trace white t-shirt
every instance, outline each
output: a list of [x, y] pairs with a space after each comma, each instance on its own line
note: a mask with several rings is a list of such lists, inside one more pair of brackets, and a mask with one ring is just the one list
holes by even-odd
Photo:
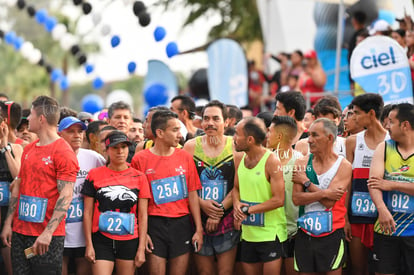
[[[91, 169], [105, 165], [106, 161], [103, 156], [96, 152], [92, 150], [84, 149], [80, 148], [77, 157], [80, 169], [77, 174], [76, 182], [75, 182], [73, 194], [73, 200], [68, 212], [66, 219], [70, 216], [77, 216], [77, 211], [81, 211], [78, 205], [73, 203], [79, 199], [83, 202], [83, 195], [81, 195], [81, 191], [86, 177], [88, 173]], [[85, 239], [83, 229], [83, 221], [73, 222], [70, 223], [66, 222], [66, 235], [64, 243], [64, 248], [76, 248], [85, 246]], [[81, 209], [83, 218], [83, 206]]]

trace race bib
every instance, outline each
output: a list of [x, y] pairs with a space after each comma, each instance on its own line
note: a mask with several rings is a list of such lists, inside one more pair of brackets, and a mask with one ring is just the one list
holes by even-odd
[[298, 218], [298, 226], [308, 232], [316, 236], [325, 233], [331, 232], [332, 230], [332, 212], [330, 211], [312, 211], [314, 212], [309, 212], [305, 214]]
[[[243, 225], [256, 226], [264, 227], [264, 213], [257, 213], [255, 214], [251, 214], [244, 220], [242, 222]], [[245, 201], [241, 201], [241, 202], [249, 204], [249, 206], [251, 206], [259, 204], [260, 203], [254, 203]]]
[[73, 199], [68, 209], [67, 215], [66, 218], [66, 223], [70, 223], [81, 222], [83, 219], [84, 206], [84, 202], [82, 198], [80, 197], [78, 197]]
[[388, 197], [387, 206], [391, 211], [396, 212], [409, 213], [413, 213], [414, 211], [414, 200], [413, 196], [408, 195], [408, 194], [397, 191], [392, 191], [388, 192]]
[[219, 203], [221, 203], [224, 199], [226, 195], [227, 187], [227, 181], [225, 180], [206, 180], [202, 182], [202, 189], [198, 192], [201, 192], [200, 197], [205, 200], [213, 200]]
[[188, 197], [188, 193], [185, 175], [179, 175], [170, 177], [157, 180], [151, 181], [151, 186], [155, 204], [159, 205], [165, 203], [177, 201]]
[[117, 235], [128, 235], [126, 234], [134, 235], [135, 215], [131, 213], [125, 213], [109, 211], [100, 214], [99, 221], [99, 231]]
[[19, 207], [19, 219], [23, 221], [37, 223], [42, 223], [44, 220], [47, 208], [47, 204], [48, 200], [45, 198], [34, 197], [23, 195], [20, 196]]
[[10, 186], [10, 182], [0, 182], [0, 206], [7, 206], [9, 203], [10, 193], [9, 188]]
[[377, 211], [375, 205], [372, 200], [369, 193], [365, 192], [354, 192], [353, 195], [351, 205], [352, 214], [355, 216], [372, 217], [376, 217], [377, 215]]

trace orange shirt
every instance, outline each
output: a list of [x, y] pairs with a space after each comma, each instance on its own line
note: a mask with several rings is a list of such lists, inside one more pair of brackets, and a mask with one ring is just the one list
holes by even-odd
[[[188, 193], [194, 191], [201, 189], [201, 185], [195, 165], [192, 156], [186, 151], [179, 149], [175, 149], [174, 153], [169, 156], [159, 156], [154, 154], [149, 150], [144, 150], [135, 155], [131, 163], [132, 167], [145, 173], [151, 190], [151, 198], [148, 207], [148, 215], [168, 217], [181, 217], [190, 214], [188, 198]], [[187, 192], [187, 196], [178, 200], [167, 202], [169, 198], [173, 199], [176, 196], [182, 195], [181, 183], [183, 183]], [[186, 180], [181, 180], [184, 176]]]
[[[42, 146], [37, 146], [37, 141], [27, 145], [23, 151], [19, 176], [21, 180], [16, 214], [13, 220], [13, 231], [24, 235], [33, 236], [38, 236], [43, 232], [52, 216], [59, 194], [57, 187], [57, 180], [72, 182], [76, 182], [76, 176], [79, 169], [77, 158], [73, 150], [64, 139], [61, 138], [50, 144]], [[33, 222], [22, 220], [22, 216], [29, 218], [36, 216], [41, 216], [42, 209], [40, 209], [41, 204], [35, 205], [29, 201], [26, 204], [23, 199], [21, 203], [22, 196], [28, 198], [35, 198], [35, 200], [45, 202], [43, 212], [44, 218], [40, 218], [40, 222]], [[65, 236], [65, 219], [63, 219], [53, 234], [53, 236]]]
[[129, 167], [128, 169], [121, 171], [114, 171], [105, 166], [91, 169], [85, 181], [82, 191], [83, 195], [95, 198], [92, 228], [92, 232], [99, 232], [99, 219], [101, 214], [106, 211], [126, 213], [130, 213], [135, 215], [134, 230], [134, 234], [118, 235], [100, 231], [104, 236], [116, 240], [128, 240], [138, 238], [138, 221], [137, 217], [138, 209], [138, 198], [151, 198], [150, 193], [145, 175], [141, 172]]

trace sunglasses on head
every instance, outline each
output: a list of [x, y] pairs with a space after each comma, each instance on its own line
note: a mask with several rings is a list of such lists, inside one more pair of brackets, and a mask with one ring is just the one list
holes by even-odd
[[14, 101], [7, 101], [3, 103], [7, 106], [8, 109], [7, 112], [8, 116], [7, 114], [8, 121], [8, 124], [10, 124], [10, 117], [11, 107], [14, 103]]

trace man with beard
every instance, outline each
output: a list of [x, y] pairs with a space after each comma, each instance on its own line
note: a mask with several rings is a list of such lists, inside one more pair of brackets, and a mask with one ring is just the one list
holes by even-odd
[[202, 125], [205, 135], [197, 137], [189, 141], [185, 144], [184, 149], [192, 155], [195, 162], [202, 186], [199, 200], [202, 213], [202, 218], [204, 233], [202, 249], [194, 256], [197, 266], [198, 274], [213, 274], [215, 269], [215, 257], [217, 260], [217, 266], [218, 274], [233, 274], [234, 264], [237, 250], [237, 246], [240, 236], [239, 232], [234, 230], [233, 221], [233, 212], [232, 193], [235, 172], [234, 161], [237, 155], [239, 159], [241, 154], [234, 153], [232, 138], [224, 135], [224, 130], [227, 125], [227, 113], [226, 106], [217, 100], [213, 100], [204, 107], [202, 114]]

